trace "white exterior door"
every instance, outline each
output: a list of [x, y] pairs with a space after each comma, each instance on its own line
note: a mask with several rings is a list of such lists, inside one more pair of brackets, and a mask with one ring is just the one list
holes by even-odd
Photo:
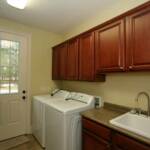
[[27, 90], [27, 41], [26, 37], [19, 35], [0, 31], [0, 141], [3, 140], [20, 135], [24, 134], [26, 133], [27, 109]]

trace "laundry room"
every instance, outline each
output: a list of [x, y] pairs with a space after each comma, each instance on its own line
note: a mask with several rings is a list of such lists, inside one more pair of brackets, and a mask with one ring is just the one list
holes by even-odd
[[0, 150], [104, 150], [150, 150], [150, 0], [145, 0], [68, 0], [57, 0], [53, 1], [49, 0], [0, 0]]

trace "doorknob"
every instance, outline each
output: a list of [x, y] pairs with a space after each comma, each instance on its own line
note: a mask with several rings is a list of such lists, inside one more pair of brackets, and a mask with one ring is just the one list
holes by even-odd
[[24, 94], [27, 92], [24, 90], [21, 92]]

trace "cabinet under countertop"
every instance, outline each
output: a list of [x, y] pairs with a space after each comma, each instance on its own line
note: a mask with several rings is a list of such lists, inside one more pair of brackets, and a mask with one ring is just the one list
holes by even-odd
[[121, 128], [115, 126], [111, 124], [110, 123], [109, 121], [114, 118], [127, 112], [127, 110], [115, 109], [113, 105], [113, 108], [110, 108], [110, 105], [109, 107], [105, 106], [104, 107], [96, 109], [92, 109], [81, 113], [83, 119], [87, 119], [96, 123], [110, 129], [110, 130], [115, 131], [118, 133], [120, 133], [130, 138], [130, 137], [135, 140], [147, 145], [150, 146], [150, 139], [148, 138], [146, 138], [135, 133]]

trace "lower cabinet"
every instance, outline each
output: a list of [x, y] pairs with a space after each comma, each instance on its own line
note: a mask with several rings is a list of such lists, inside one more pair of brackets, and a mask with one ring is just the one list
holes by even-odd
[[112, 149], [117, 150], [150, 150], [150, 146], [147, 146], [138, 142], [139, 141], [136, 141], [133, 139], [123, 135], [119, 133], [114, 133], [112, 141], [113, 141], [113, 146], [114, 148]]
[[103, 126], [100, 126], [99, 124], [85, 118], [83, 118], [82, 121], [83, 131], [82, 129], [83, 137], [83, 150], [110, 150], [111, 148], [111, 131], [110, 129]]
[[82, 150], [150, 150], [150, 145], [147, 145], [133, 139], [118, 132], [104, 126], [100, 124], [88, 119], [83, 117], [82, 122], [82, 139]]
[[92, 134], [89, 132], [85, 130], [83, 130], [83, 150], [110, 150], [110, 146], [108, 142], [103, 140], [103, 139], [98, 137], [93, 134]]

